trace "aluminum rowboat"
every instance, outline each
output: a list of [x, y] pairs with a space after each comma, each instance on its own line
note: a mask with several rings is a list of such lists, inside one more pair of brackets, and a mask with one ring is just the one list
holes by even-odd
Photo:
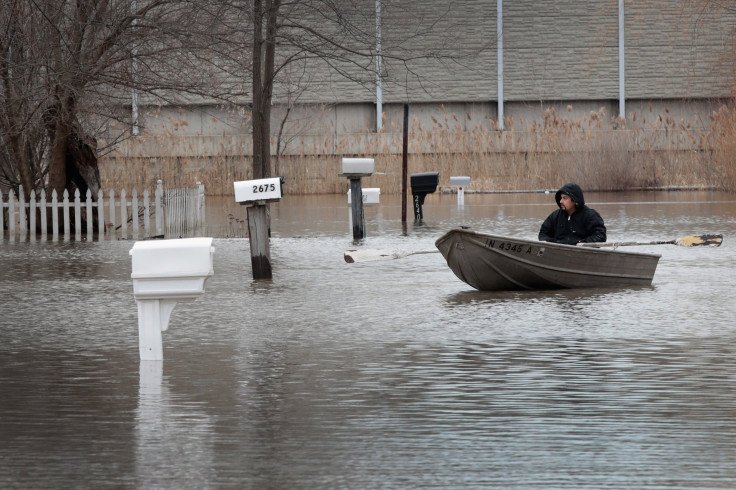
[[646, 286], [651, 284], [660, 256], [656, 254], [628, 252], [599, 248], [583, 247], [497, 236], [460, 229], [452, 229], [434, 243], [446, 260], [449, 267], [459, 279], [476, 289], [485, 291], [502, 290], [530, 290], [576, 288], [611, 288], [629, 286]]

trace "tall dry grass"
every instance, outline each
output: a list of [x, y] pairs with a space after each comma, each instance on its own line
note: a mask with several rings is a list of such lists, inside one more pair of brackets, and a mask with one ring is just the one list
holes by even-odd
[[[557, 188], [562, 182], [575, 181], [586, 189], [608, 190], [668, 186], [709, 186], [736, 191], [736, 112], [732, 104], [713, 113], [709, 130], [697, 129], [663, 114], [651, 122], [630, 128], [606, 115], [603, 109], [572, 120], [548, 108], [541, 120], [520, 129], [510, 117], [500, 132], [492, 120], [473, 121], [470, 114], [441, 113], [427, 128], [415, 118], [409, 131], [408, 173], [439, 171], [441, 185], [448, 185], [450, 175], [469, 175], [472, 179], [471, 190], [521, 190]], [[249, 136], [179, 136], [175, 132], [162, 135], [133, 138], [101, 160], [102, 188], [152, 190], [159, 178], [169, 187], [184, 187], [202, 181], [208, 195], [233, 195], [233, 181], [251, 179]], [[288, 153], [273, 158], [274, 175], [284, 175], [289, 194], [347, 193], [348, 181], [339, 176], [342, 156], [366, 156], [375, 158], [377, 174], [364, 180], [363, 187], [380, 187], [383, 193], [401, 192], [402, 128], [390, 127], [379, 133], [329, 134], [295, 138]]]

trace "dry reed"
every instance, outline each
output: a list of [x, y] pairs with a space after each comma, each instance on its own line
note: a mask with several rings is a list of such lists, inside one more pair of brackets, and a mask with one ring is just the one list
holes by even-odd
[[[736, 191], [736, 113], [732, 103], [712, 115], [709, 130], [699, 130], [662, 114], [652, 122], [629, 129], [620, 121], [608, 117], [602, 109], [574, 120], [561, 117], [552, 109], [548, 109], [541, 120], [516, 130], [510, 117], [503, 132], [491, 120], [473, 121], [470, 116], [443, 112], [426, 128], [415, 118], [409, 131], [408, 173], [439, 171], [441, 186], [447, 186], [450, 175], [470, 175], [474, 190], [520, 190], [557, 188], [562, 182], [575, 181], [587, 189], [605, 190], [676, 186], [707, 186]], [[251, 179], [249, 136], [178, 136], [174, 132], [161, 135], [134, 138], [100, 161], [103, 188], [153, 190], [157, 179], [162, 179], [167, 187], [186, 187], [202, 181], [208, 195], [233, 195], [233, 181]], [[377, 174], [364, 180], [363, 187], [380, 187], [383, 193], [399, 193], [401, 189], [402, 128], [390, 127], [379, 133], [329, 134], [296, 139], [288, 153], [273, 158], [274, 174], [285, 176], [286, 191], [290, 194], [330, 194], [347, 192], [348, 181], [338, 176], [342, 156], [366, 156], [375, 158]]]

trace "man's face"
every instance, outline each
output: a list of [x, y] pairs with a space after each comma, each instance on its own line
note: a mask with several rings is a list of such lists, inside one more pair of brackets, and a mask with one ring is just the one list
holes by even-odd
[[560, 208], [566, 211], [570, 216], [575, 210], [575, 204], [573, 200], [569, 196], [565, 194], [561, 194], [560, 201]]

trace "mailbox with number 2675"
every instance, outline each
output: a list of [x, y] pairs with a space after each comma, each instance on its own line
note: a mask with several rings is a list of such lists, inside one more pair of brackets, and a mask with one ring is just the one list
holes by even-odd
[[255, 203], [261, 201], [270, 202], [279, 200], [282, 196], [283, 177], [270, 178], [244, 181], [238, 181], [234, 182], [234, 193], [235, 201], [242, 204]]

